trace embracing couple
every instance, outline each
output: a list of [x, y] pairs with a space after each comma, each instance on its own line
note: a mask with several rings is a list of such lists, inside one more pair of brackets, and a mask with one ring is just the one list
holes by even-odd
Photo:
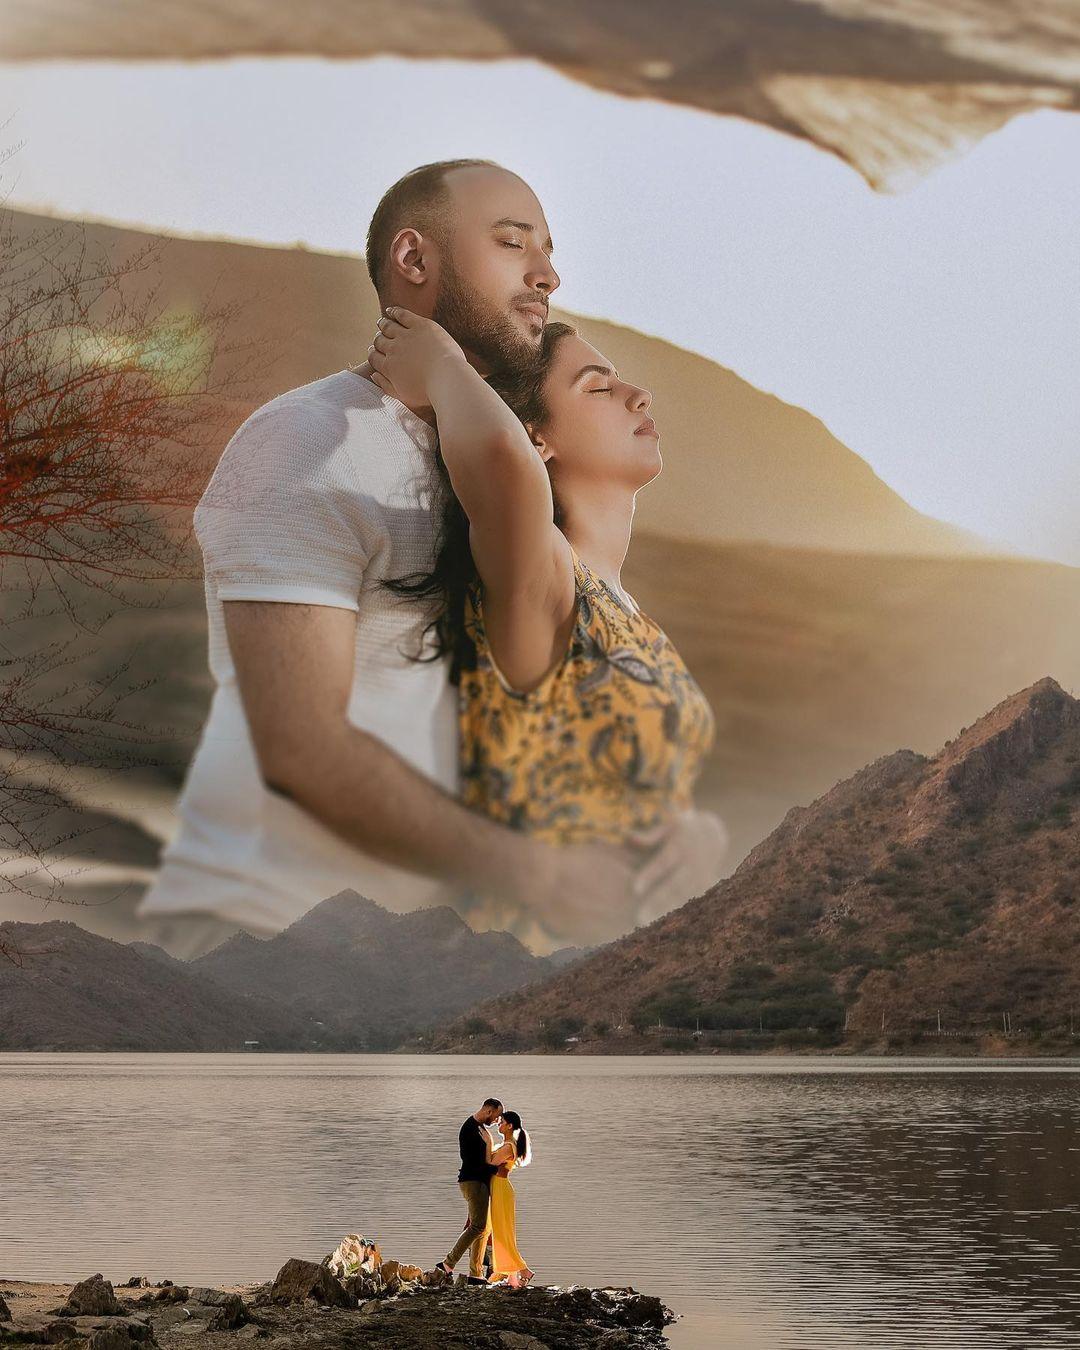
[[[532, 1156], [529, 1140], [517, 1113], [504, 1110], [500, 1100], [489, 1097], [462, 1125], [459, 1134], [460, 1167], [458, 1183], [469, 1210], [463, 1233], [438, 1268], [449, 1276], [467, 1248], [470, 1252], [469, 1284], [505, 1282], [516, 1288], [534, 1278], [516, 1246], [516, 1195], [509, 1175], [515, 1168], [529, 1165]], [[489, 1240], [491, 1244], [490, 1275], [484, 1276], [485, 1256]], [[498, 1129], [498, 1140], [492, 1139], [491, 1128]]]
[[348, 888], [397, 911], [450, 903], [475, 927], [506, 927], [537, 949], [610, 939], [706, 890], [721, 874], [727, 835], [717, 816], [695, 808], [692, 790], [715, 733], [712, 712], [677, 650], [621, 584], [637, 493], [661, 471], [659, 437], [640, 372], [619, 369], [566, 323], [547, 321], [558, 281], [547, 219], [533, 190], [515, 174], [483, 160], [422, 166], [386, 192], [370, 224], [366, 259], [382, 312], [366, 361], [279, 396], [250, 416], [228, 444], [194, 515], [205, 568], [213, 705], [178, 805], [179, 827], [140, 911], [159, 943], [179, 955], [198, 955], [238, 929], [277, 933], [321, 899]]

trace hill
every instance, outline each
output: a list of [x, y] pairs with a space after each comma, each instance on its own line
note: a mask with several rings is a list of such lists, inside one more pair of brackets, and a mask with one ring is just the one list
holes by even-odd
[[[560, 309], [551, 315], [571, 321], [654, 393], [653, 413], [663, 433], [665, 471], [640, 499], [637, 520], [643, 530], [704, 540], [743, 539], [786, 545], [941, 555], [990, 551], [962, 530], [919, 513], [880, 480], [858, 454], [831, 435], [813, 415], [760, 390], [716, 363], [666, 342], [608, 322], [584, 318]], [[41, 228], [56, 231], [115, 263], [153, 244], [158, 250], [155, 264], [127, 280], [126, 291], [140, 295], [156, 284], [161, 301], [181, 310], [229, 309], [227, 341], [240, 349], [249, 344], [264, 355], [264, 364], [235, 383], [221, 413], [233, 425], [208, 424], [204, 472], [208, 477], [229, 433], [253, 408], [284, 390], [311, 381], [362, 358], [378, 317], [377, 300], [361, 258], [213, 240], [156, 236], [143, 231], [13, 212], [10, 217], [16, 244]], [[216, 373], [222, 378], [239, 364], [224, 349]]]
[[[442, 1048], [506, 1048], [608, 1033], [609, 1028], [659, 1026], [780, 1033], [796, 1040], [909, 1043], [921, 1034], [1019, 1032], [1029, 1037], [1070, 1029], [1080, 990], [1080, 702], [1047, 678], [1005, 700], [929, 758], [907, 749], [879, 758], [806, 807], [795, 807], [729, 878], [668, 916], [613, 943], [542, 986], [481, 1005], [437, 1043]], [[485, 1022], [500, 1032], [470, 1042], [467, 1035]]]
[[192, 969], [235, 996], [263, 995], [305, 1019], [315, 1019], [340, 1044], [375, 1049], [396, 1043], [406, 1032], [423, 1029], [455, 1016], [479, 999], [514, 989], [552, 974], [573, 958], [566, 951], [547, 958], [536, 957], [505, 931], [475, 932], [447, 906], [396, 915], [350, 890], [322, 901], [280, 934], [263, 942], [241, 932], [190, 964]]
[[203, 1051], [244, 1050], [246, 1041], [258, 1041], [263, 1049], [295, 1050], [313, 1048], [318, 1032], [293, 1012], [274, 1006], [262, 997], [231, 994], [166, 955], [154, 956], [88, 932], [71, 922], [53, 921], [35, 924], [7, 922], [0, 925], [0, 934], [23, 954], [22, 967], [0, 958], [0, 1050], [69, 1051]]
[[[977, 555], [963, 533], [913, 511], [810, 414], [774, 399], [705, 359], [613, 325], [584, 319], [581, 325], [624, 366], [647, 373], [665, 429], [665, 473], [642, 495], [639, 523], [623, 577], [628, 588], [682, 649], [718, 714], [719, 735], [702, 784], [703, 803], [723, 812], [732, 832], [731, 867], [773, 827], [793, 801], [810, 799], [898, 743], [929, 753], [957, 726], [1049, 670], [1066, 688], [1080, 686], [1080, 628], [1060, 620], [1080, 607], [1080, 569], [1022, 559]], [[108, 780], [64, 782], [46, 831], [60, 841], [54, 854], [88, 869], [64, 884], [65, 897], [89, 902], [76, 916], [84, 927], [125, 940], [141, 936], [131, 913], [169, 825], [168, 803], [190, 754], [209, 699], [202, 585], [178, 581], [158, 607], [114, 614], [75, 665], [60, 667], [52, 678], [58, 697], [73, 676], [132, 690], [123, 703], [137, 741], [97, 749], [103, 763], [121, 755], [148, 765], [142, 810], [131, 802], [122, 818], [109, 806], [122, 789]], [[232, 425], [269, 394], [341, 367], [359, 355], [375, 311], [363, 266], [357, 259], [215, 241], [165, 240], [153, 279], [170, 305], [191, 308], [213, 293], [218, 303], [238, 303], [235, 341], [256, 340], [269, 361], [258, 384], [233, 403]], [[154, 236], [88, 224], [87, 242], [112, 257], [124, 257]], [[23, 628], [21, 640], [41, 646], [67, 636], [66, 620], [55, 614]], [[0, 896], [0, 918], [38, 919], [41, 900], [13, 893]], [[207, 428], [206, 472], [217, 457], [228, 428]], [[79, 595], [78, 609], [92, 630], [100, 596]], [[23, 237], [48, 219], [16, 215]], [[77, 224], [52, 221], [76, 238]]]

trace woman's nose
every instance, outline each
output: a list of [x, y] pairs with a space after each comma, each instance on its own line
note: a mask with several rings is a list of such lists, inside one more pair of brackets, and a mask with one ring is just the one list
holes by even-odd
[[649, 390], [633, 386], [631, 388], [631, 399], [630, 406], [635, 411], [647, 411], [651, 406], [653, 400], [653, 396]]

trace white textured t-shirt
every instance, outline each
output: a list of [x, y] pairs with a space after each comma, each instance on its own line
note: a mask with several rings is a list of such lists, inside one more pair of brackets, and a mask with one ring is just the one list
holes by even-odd
[[409, 659], [430, 616], [424, 603], [396, 596], [379, 583], [432, 566], [437, 526], [431, 496], [435, 430], [360, 374], [345, 370], [285, 393], [254, 412], [231, 438], [194, 514], [195, 532], [203, 554], [209, 633], [209, 663], [215, 686], [211, 709], [177, 806], [178, 830], [164, 852], [162, 868], [137, 910], [140, 917], [198, 910], [265, 931], [280, 931], [319, 901], [347, 887], [398, 911], [447, 900], [444, 886], [368, 857], [262, 781], [240, 698], [224, 625], [223, 600], [313, 603], [357, 612], [354, 678], [348, 708], [349, 722], [379, 737], [419, 770], [456, 795], [458, 788], [457, 708], [446, 661], [419, 662]]

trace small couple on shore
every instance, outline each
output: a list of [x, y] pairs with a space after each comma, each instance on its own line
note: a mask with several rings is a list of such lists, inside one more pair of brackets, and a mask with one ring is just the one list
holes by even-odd
[[[459, 1133], [460, 1169], [457, 1182], [469, 1209], [463, 1233], [438, 1268], [450, 1276], [467, 1247], [470, 1251], [469, 1284], [506, 1283], [515, 1288], [525, 1284], [534, 1277], [516, 1246], [516, 1196], [510, 1177], [513, 1169], [529, 1165], [532, 1149], [518, 1113], [504, 1109], [499, 1099], [489, 1098], [462, 1125]], [[489, 1237], [491, 1244], [490, 1275], [485, 1276], [484, 1269]], [[498, 1141], [492, 1137], [492, 1129], [498, 1130]]]
[[159, 926], [144, 934], [179, 956], [198, 955], [242, 927], [259, 935], [278, 932], [323, 898], [350, 888], [397, 912], [449, 904], [476, 928], [508, 928], [536, 950], [609, 940], [703, 892], [720, 877], [728, 840], [721, 820], [694, 805], [693, 788], [715, 735], [712, 710], [674, 645], [621, 584], [637, 495], [662, 469], [650, 391], [566, 323], [548, 321], [557, 276], [548, 224], [538, 198], [520, 177], [487, 161], [463, 160], [421, 166], [384, 193], [367, 234], [367, 262], [382, 316], [365, 360], [281, 395], [249, 416], [226, 447], [194, 515], [206, 579], [213, 703], [178, 806], [179, 828], [138, 916]]

